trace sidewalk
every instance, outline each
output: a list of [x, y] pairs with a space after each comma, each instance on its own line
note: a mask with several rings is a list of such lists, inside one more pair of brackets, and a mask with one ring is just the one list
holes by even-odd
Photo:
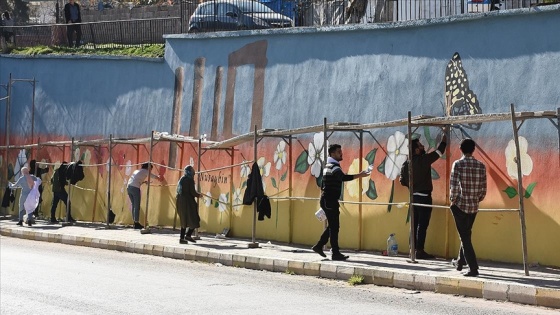
[[388, 257], [369, 252], [342, 251], [350, 256], [348, 261], [343, 262], [322, 258], [308, 247], [264, 241], [259, 241], [259, 248], [248, 248], [249, 239], [223, 239], [216, 238], [212, 235], [201, 235], [201, 240], [185, 245], [178, 244], [178, 230], [152, 228], [152, 234], [142, 234], [137, 230], [120, 226], [112, 226], [109, 230], [105, 225], [79, 222], [71, 226], [63, 226], [39, 220], [33, 227], [18, 227], [13, 220], [0, 220], [0, 234], [4, 236], [129, 252], [234, 266], [250, 269], [284, 272], [342, 280], [347, 280], [353, 275], [363, 275], [366, 283], [415, 290], [422, 290], [448, 294], [453, 294], [556, 308], [560, 308], [560, 270], [539, 266], [529, 268], [530, 276], [525, 276], [522, 265], [480, 261], [480, 276], [476, 278], [466, 278], [454, 269], [449, 260], [438, 259], [432, 260], [418, 260], [417, 264], [407, 263], [408, 257]]

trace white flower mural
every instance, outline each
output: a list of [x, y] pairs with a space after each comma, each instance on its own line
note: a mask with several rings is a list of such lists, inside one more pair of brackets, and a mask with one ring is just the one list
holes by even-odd
[[[39, 163], [38, 166], [39, 168], [44, 169], [48, 168], [48, 165], [46, 164], [47, 162], [47, 160], [43, 158], [41, 161], [40, 165]], [[1, 167], [1, 163], [0, 165]]]
[[385, 163], [384, 171], [385, 175], [388, 179], [392, 180], [396, 179], [400, 172], [401, 167], [403, 163], [407, 160], [408, 152], [408, 140], [402, 132], [396, 131], [394, 135], [392, 135], [388, 138], [387, 147], [387, 152], [388, 154]]
[[206, 207], [210, 207], [212, 203], [212, 201], [211, 197], [208, 197], [212, 195], [211, 194], [210, 192], [206, 192], [203, 197], [204, 203], [204, 204]]
[[223, 193], [219, 195], [219, 204], [218, 208], [220, 212], [225, 212], [227, 209], [228, 197], [226, 196], [227, 195]]
[[259, 166], [260, 173], [262, 177], [263, 190], [266, 191], [266, 188], [265, 177], [268, 177], [270, 173], [271, 163], [266, 161], [264, 157], [260, 157], [257, 162], [258, 168]]
[[80, 159], [80, 148], [76, 148], [74, 151], [74, 160], [72, 161], [79, 161]]
[[243, 163], [246, 163], [241, 165], [241, 169], [240, 174], [241, 178], [245, 178], [249, 176], [247, 175], [250, 174], [251, 170], [251, 169], [246, 160], [243, 160]]
[[[359, 197], [360, 194], [365, 194], [368, 189], [369, 177], [364, 177], [360, 179], [362, 183], [362, 192], [359, 191], [359, 181], [355, 180], [346, 182], [346, 188], [348, 192], [351, 197]], [[360, 159], [354, 159], [348, 170], [348, 174], [357, 174], [361, 172], [360, 165]], [[362, 159], [362, 165], [367, 166], [368, 164], [367, 160]]]
[[241, 189], [237, 187], [233, 193], [233, 205], [236, 206], [241, 205], [242, 203], [242, 196]]
[[130, 176], [132, 173], [132, 165], [131, 160], [127, 160], [126, 164], [125, 165], [125, 172], [126, 176]]
[[285, 141], [281, 140], [277, 146], [277, 147], [274, 153], [274, 160], [275, 166], [277, 170], [281, 170], [283, 165], [287, 162], [286, 161], [287, 156], [285, 151], [286, 143]]
[[[309, 144], [308, 151], [308, 158], [307, 162], [311, 167], [311, 174], [317, 178], [321, 176], [322, 170], [322, 163], [324, 160], [324, 137], [323, 132], [314, 134], [313, 142]], [[326, 146], [328, 146], [328, 142], [327, 140]]]
[[83, 158], [82, 161], [84, 164], [85, 165], [90, 165], [91, 161], [91, 157], [92, 155], [90, 150], [88, 149], [87, 148], [83, 154]]
[[[519, 142], [520, 156], [521, 171], [523, 176], [527, 176], [532, 172], [533, 166], [533, 162], [531, 158], [527, 153], [528, 147], [528, 142], [525, 137], [519, 136], [518, 138]], [[509, 142], [505, 150], [506, 162], [507, 171], [509, 176], [513, 179], [518, 179], [517, 166], [517, 159], [516, 154], [515, 143], [513, 139], [509, 141]]]
[[27, 163], [27, 159], [26, 152], [24, 149], [21, 149], [18, 153], [14, 169], [14, 175], [16, 179], [19, 179], [20, 175], [21, 177], [20, 171]]

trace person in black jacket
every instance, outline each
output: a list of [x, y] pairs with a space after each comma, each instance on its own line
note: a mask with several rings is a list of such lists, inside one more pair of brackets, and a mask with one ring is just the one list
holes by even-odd
[[322, 234], [317, 244], [311, 249], [323, 257], [327, 257], [322, 248], [327, 244], [330, 236], [330, 241], [332, 253], [332, 260], [347, 260], [349, 256], [340, 253], [338, 242], [339, 225], [339, 216], [340, 214], [338, 201], [342, 192], [342, 182], [369, 176], [370, 173], [366, 171], [354, 175], [344, 174], [339, 163], [343, 158], [341, 147], [339, 144], [331, 144], [328, 149], [329, 156], [323, 172], [322, 187], [320, 202], [321, 207], [324, 211], [327, 217], [328, 225]]
[[70, 202], [67, 206], [68, 198], [68, 194], [65, 189], [65, 187], [68, 183], [66, 175], [68, 165], [63, 161], [59, 168], [55, 170], [51, 180], [53, 195], [51, 210], [51, 214], [50, 223], [58, 223], [58, 220], [56, 218], [56, 211], [59, 201], [62, 201], [70, 210], [67, 218], [68, 222], [75, 222], [75, 219], [71, 215], [71, 206]]
[[[432, 197], [431, 195], [433, 188], [431, 173], [431, 165], [435, 162], [445, 153], [446, 143], [446, 138], [445, 134], [436, 150], [426, 154], [425, 148], [418, 138], [411, 141], [411, 145], [413, 154], [412, 159], [413, 181], [413, 203], [432, 205]], [[415, 222], [414, 230], [416, 253], [416, 258], [421, 259], [432, 259], [434, 256], [425, 252], [424, 248], [426, 236], [432, 212], [432, 207], [413, 205], [414, 224]]]
[[81, 23], [81, 15], [80, 8], [79, 4], [75, 3], [75, 0], [69, 0], [67, 4], [66, 4], [64, 8], [65, 18], [66, 24], [70, 24], [67, 27], [67, 36], [69, 47], [73, 47], [73, 33], [76, 32], [76, 38], [75, 47], [77, 48], [80, 46], [82, 33], [81, 32], [81, 25], [74, 23]]

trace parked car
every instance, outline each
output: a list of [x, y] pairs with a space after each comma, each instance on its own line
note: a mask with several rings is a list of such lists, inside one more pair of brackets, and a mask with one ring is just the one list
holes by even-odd
[[293, 27], [293, 20], [286, 16], [275, 12], [263, 4], [255, 1], [247, 0], [211, 0], [198, 5], [190, 19], [189, 26], [189, 33], [232, 30], [259, 29]]

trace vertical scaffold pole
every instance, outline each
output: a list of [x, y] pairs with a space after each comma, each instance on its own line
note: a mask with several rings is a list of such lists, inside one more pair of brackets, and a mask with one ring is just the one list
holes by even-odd
[[[258, 202], [258, 197], [254, 202], [253, 220], [252, 223], [252, 240], [250, 244], [248, 244], [249, 249], [250, 248], [257, 248], [259, 244], [255, 241], [256, 235], [256, 222], [257, 218]], [[256, 163], [258, 159], [257, 154], [258, 156], [257, 144], [258, 146], [258, 136], [257, 125], [254, 125], [254, 163]], [[256, 174], [252, 174], [253, 180], [254, 182]], [[261, 184], [262, 186], [262, 183], [255, 183], [257, 184]]]
[[112, 149], [113, 145], [112, 141], [113, 137], [110, 133], [109, 140], [109, 145], [108, 149], [109, 153], [108, 166], [108, 172], [107, 203], [107, 210], [106, 225], [108, 229], [110, 223], [109, 220], [110, 214], [112, 210], [111, 209], [111, 185], [112, 163]]
[[413, 152], [411, 142], [412, 144], [412, 126], [411, 122], [412, 120], [411, 111], [408, 111], [407, 133], [408, 141], [408, 161], [409, 183], [409, 209], [408, 213], [410, 217], [410, 231], [409, 235], [410, 251], [410, 260], [407, 262], [417, 263], [415, 250], [416, 250], [415, 238], [415, 234], [414, 232], [416, 223], [414, 219], [413, 190], [413, 169], [412, 162]]
[[525, 274], [526, 276], [530, 276], [529, 275], [527, 256], [527, 250], [526, 229], [524, 207], [524, 189], [522, 183], [522, 174], [520, 156], [520, 152], [518, 134], [518, 130], [515, 117], [515, 113], [514, 104], [510, 104], [511, 114], [511, 119], [512, 123], [514, 140], [516, 151], [516, 158], [518, 181], [519, 210], [520, 223], [521, 225], [522, 246], [523, 254], [523, 262]]
[[144, 228], [141, 232], [142, 234], [149, 233], [150, 233], [149, 226], [148, 218], [149, 202], [150, 193], [152, 168], [152, 161], [153, 155], [152, 157], [153, 149], [154, 131], [152, 130], [150, 138], [149, 162], [148, 172], [149, 171], [147, 183], [146, 204], [145, 209]]
[[[69, 183], [68, 186], [68, 190], [66, 206], [66, 218], [65, 225], [71, 225], [72, 223], [69, 218], [70, 218], [71, 204], [71, 197], [73, 189], [72, 188], [72, 184], [66, 177], [64, 180]], [[75, 141], [74, 137], [72, 137], [71, 142], [71, 146], [70, 151], [71, 157], [70, 159], [71, 163], [74, 162], [74, 149]]]

